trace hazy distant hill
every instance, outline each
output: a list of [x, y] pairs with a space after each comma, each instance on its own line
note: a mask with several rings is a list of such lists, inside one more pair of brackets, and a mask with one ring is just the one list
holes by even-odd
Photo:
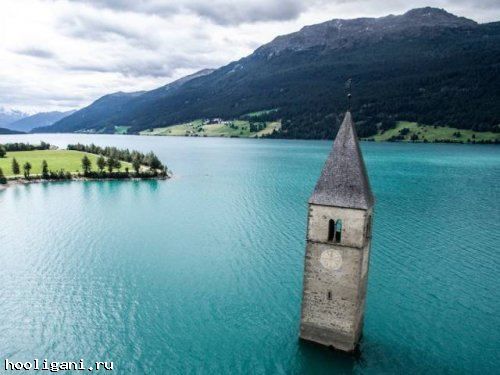
[[[169, 125], [205, 117], [234, 118], [249, 112], [277, 108], [271, 115], [282, 120], [281, 137], [306, 138], [331, 138], [335, 133], [340, 115], [346, 108], [344, 84], [350, 76], [353, 81], [353, 108], [360, 133], [365, 136], [375, 133], [378, 127], [391, 127], [395, 120], [415, 121], [430, 125], [447, 125], [467, 129], [500, 131], [500, 23], [479, 24], [436, 8], [423, 8], [410, 11], [402, 15], [348, 20], [333, 20], [320, 24], [306, 27], [295, 33], [279, 37], [258, 49], [251, 55], [207, 74], [186, 81], [167, 90], [162, 88], [130, 97], [122, 107], [107, 106], [98, 111], [100, 99], [90, 106], [43, 130], [48, 131], [113, 131], [115, 125], [130, 127], [128, 132], [138, 132], [144, 129]], [[96, 115], [91, 117], [81, 115], [89, 112]]]
[[71, 115], [64, 118], [51, 126], [35, 128], [31, 132], [71, 132], [88, 129], [99, 129], [98, 123], [104, 118], [106, 118], [113, 113], [119, 113], [125, 110], [125, 105], [129, 100], [142, 94], [144, 92], [135, 92], [131, 93], [117, 92], [101, 97], [89, 106], [77, 111]]
[[30, 116], [29, 115], [20, 111], [14, 110], [7, 110], [1, 107], [0, 108], [0, 127], [5, 127], [9, 124], [16, 121], [28, 116]]
[[148, 92], [140, 91], [142, 92], [127, 93], [119, 92], [102, 97], [90, 105], [58, 122], [53, 126], [35, 129], [36, 132], [64, 132], [83, 131], [91, 129], [97, 131], [114, 132], [114, 126], [129, 125], [127, 122], [123, 124], [110, 120], [110, 118], [129, 111], [136, 107], [147, 108], [158, 100], [179, 88], [184, 84], [190, 80], [211, 73], [213, 70], [206, 69], [178, 80], [154, 90]]
[[12, 134], [23, 134], [23, 132], [17, 131], [12, 130], [4, 128], [0, 128], [0, 133], [1, 135]]
[[75, 112], [73, 109], [72, 111], [60, 112], [56, 111], [50, 112], [43, 112], [35, 114], [31, 116], [26, 117], [5, 126], [9, 129], [25, 132], [29, 132], [36, 127], [49, 126]]

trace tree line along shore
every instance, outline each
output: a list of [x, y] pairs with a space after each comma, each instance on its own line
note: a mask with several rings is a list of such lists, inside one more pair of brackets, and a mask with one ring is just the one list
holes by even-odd
[[44, 142], [39, 144], [17, 143], [0, 144], [0, 186], [9, 183], [60, 180], [85, 179], [99, 180], [110, 179], [165, 179], [171, 177], [168, 169], [152, 151], [146, 154], [137, 151], [131, 151], [127, 149], [119, 149], [115, 147], [101, 147], [93, 144], [89, 145], [78, 144], [68, 145], [64, 151]]

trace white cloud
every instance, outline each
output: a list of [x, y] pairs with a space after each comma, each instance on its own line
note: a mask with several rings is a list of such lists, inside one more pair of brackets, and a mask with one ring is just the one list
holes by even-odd
[[172, 14], [194, 14], [215, 23], [225, 25], [261, 21], [281, 21], [297, 18], [308, 6], [308, 2], [299, 0], [251, 0], [245, 1], [223, 0], [213, 0], [209, 1], [203, 0], [164, 1], [158, 0], [140, 1], [130, 0], [69, 0], [71, 1], [94, 5], [106, 9], [112, 9], [118, 11], [129, 11], [138, 13], [155, 14], [163, 16], [168, 16]]
[[[86, 105], [104, 94], [117, 91], [135, 91], [155, 88], [182, 76], [207, 67], [218, 67], [251, 53], [254, 49], [280, 35], [295, 31], [303, 26], [336, 18], [351, 18], [363, 16], [379, 16], [408, 10], [407, 2], [400, 0], [214, 0], [183, 0], [177, 1], [141, 0], [1, 0], [0, 5], [0, 107], [13, 108], [29, 111], [68, 109]], [[443, 7], [452, 12], [481, 21], [491, 21], [500, 18], [498, 1], [450, 0], [433, 2], [416, 0], [411, 3], [413, 7], [429, 5]]]

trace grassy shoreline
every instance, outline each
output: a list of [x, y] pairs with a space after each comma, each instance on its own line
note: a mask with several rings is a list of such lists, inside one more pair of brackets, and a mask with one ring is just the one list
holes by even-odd
[[[217, 119], [218, 123], [209, 123], [200, 119], [189, 122], [163, 127], [152, 128], [139, 132], [139, 135], [155, 136], [214, 137], [257, 138], [265, 137], [281, 130], [281, 120], [260, 122], [263, 128], [255, 129], [250, 123], [252, 116], [259, 116], [261, 112], [246, 114], [239, 119], [227, 120]], [[411, 142], [434, 143], [500, 143], [500, 133], [475, 131], [468, 129], [460, 129], [451, 127], [423, 125], [415, 122], [398, 121], [395, 128], [383, 131], [379, 130], [378, 134], [361, 138], [362, 141], [389, 142]], [[121, 126], [114, 134], [125, 134]]]
[[200, 119], [191, 122], [174, 125], [166, 127], [154, 128], [139, 132], [139, 135], [152, 136], [175, 136], [198, 137], [221, 137], [244, 138], [259, 138], [271, 134], [276, 130], [277, 132], [281, 127], [281, 121], [268, 121], [263, 124], [264, 127], [260, 129], [251, 129], [249, 120], [234, 120], [219, 122], [221, 123], [207, 124]]
[[376, 135], [360, 139], [366, 141], [385, 142], [383, 141], [394, 142], [449, 143], [491, 143], [500, 142], [500, 133], [486, 132], [482, 132], [465, 129], [461, 129], [449, 127], [439, 127], [419, 124], [415, 122], [399, 121], [395, 128], [380, 132]]
[[44, 182], [82, 180], [86, 181], [99, 180], [125, 180], [166, 179], [170, 178], [171, 174], [154, 153], [144, 154], [138, 151], [126, 149], [118, 149], [114, 147], [100, 147], [93, 144], [89, 145], [78, 144], [74, 145], [68, 145], [66, 150], [60, 150], [42, 141], [39, 145], [32, 145], [28, 143], [10, 143], [0, 145], [0, 185], [4, 188], [11, 185]]
[[8, 178], [6, 184], [0, 184], [0, 191], [8, 188], [9, 187], [20, 185], [26, 185], [40, 183], [66, 182], [79, 181], [129, 181], [152, 180], [166, 180], [172, 178], [172, 176], [168, 174], [164, 176], [159, 175], [155, 176], [142, 177], [138, 177], [131, 175], [127, 178], [105, 177], [94, 178], [92, 177], [87, 177], [77, 174], [72, 174], [72, 179], [43, 179], [41, 175], [32, 176], [28, 179], [21, 177], [14, 177]]
[[[23, 177], [22, 167], [24, 163], [28, 162], [32, 164], [31, 175], [37, 175], [42, 173], [42, 164], [43, 160], [47, 161], [49, 169], [56, 171], [64, 170], [65, 172], [76, 173], [82, 170], [82, 165], [81, 160], [86, 155], [90, 160], [92, 164], [92, 170], [97, 172], [97, 163], [98, 155], [78, 151], [68, 150], [49, 150], [21, 151], [8, 152], [4, 158], [0, 158], [0, 167], [7, 178], [14, 177]], [[12, 161], [15, 157], [21, 168], [20, 173], [16, 175], [12, 173]], [[120, 171], [124, 172], [126, 168], [132, 169], [131, 163], [121, 162], [121, 166]]]

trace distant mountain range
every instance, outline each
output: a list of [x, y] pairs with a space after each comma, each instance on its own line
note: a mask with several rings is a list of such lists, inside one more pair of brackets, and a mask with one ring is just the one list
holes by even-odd
[[[3, 128], [0, 134], [10, 134], [28, 132], [37, 127], [49, 126], [69, 115], [75, 112], [74, 110], [70, 111], [62, 112], [55, 111], [51, 112], [43, 112], [32, 115], [30, 115], [21, 111], [13, 110], [8, 110], [0, 107], [0, 127]], [[7, 130], [12, 130], [8, 133]]]
[[72, 110], [73, 111], [60, 112], [56, 111], [50, 112], [45, 112], [39, 113], [29, 116], [24, 117], [18, 120], [11, 123], [6, 124], [5, 127], [9, 129], [24, 132], [29, 132], [33, 129], [37, 127], [49, 126], [66, 117], [74, 113], [76, 111]]
[[205, 70], [152, 91], [126, 94], [118, 93], [105, 96], [83, 109], [47, 127], [34, 129], [38, 132], [115, 132], [115, 126], [128, 127], [128, 133], [137, 133], [145, 129], [167, 126], [200, 118], [236, 118], [247, 113], [269, 109], [278, 109], [266, 113], [266, 120], [282, 119], [281, 131], [274, 136], [293, 138], [332, 138], [337, 131], [342, 112], [346, 109], [345, 83], [348, 78], [353, 78], [353, 109], [361, 136], [369, 136], [399, 120], [416, 121], [427, 125], [450, 126], [466, 129], [500, 131], [500, 22], [480, 24], [468, 19], [450, 14], [444, 10], [430, 7], [412, 10], [402, 15], [346, 20], [336, 19], [323, 23], [305, 27], [297, 32], [279, 37], [257, 49], [253, 54], [215, 70]]
[[0, 108], [0, 127], [5, 127], [9, 124], [16, 121], [28, 116], [30, 116], [29, 115], [23, 112], [15, 110], [8, 110], [1, 107]]
[[0, 135], [15, 134], [23, 134], [23, 132], [16, 131], [4, 128], [0, 128]]
[[[63, 119], [52, 126], [45, 127], [36, 129], [37, 132], [64, 132], [89, 131], [111, 133], [115, 131], [115, 126], [120, 126], [120, 122], [113, 122], [110, 118], [130, 111], [134, 108], [154, 108], [157, 102], [168, 96], [190, 80], [211, 74], [214, 71], [210, 69], [205, 69], [194, 74], [187, 76], [154, 90], [128, 93], [120, 92], [114, 93], [101, 97], [89, 106], [82, 109]], [[122, 125], [129, 125], [125, 123]]]

